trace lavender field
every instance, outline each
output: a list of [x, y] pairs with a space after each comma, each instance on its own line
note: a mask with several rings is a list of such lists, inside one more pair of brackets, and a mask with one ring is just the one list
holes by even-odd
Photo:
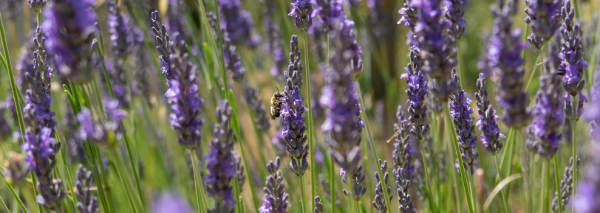
[[553, 212], [600, 213], [600, 124], [600, 55], [599, 0], [0, 0], [0, 213], [186, 213], [199, 212], [222, 213], [336, 213], [435, 212], [454, 213], [548, 213]]

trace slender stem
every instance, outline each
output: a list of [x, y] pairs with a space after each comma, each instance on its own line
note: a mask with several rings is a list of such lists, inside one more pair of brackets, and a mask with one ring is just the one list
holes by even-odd
[[[542, 47], [539, 51], [539, 53], [535, 62], [532, 72], [529, 77], [528, 81], [525, 88], [525, 92], [528, 92], [529, 88], [531, 84], [532, 80], [536, 73], [538, 65], [536, 64], [540, 63], [540, 60], [542, 60], [543, 51], [545, 50], [548, 44], [548, 42], [545, 42]], [[541, 67], [543, 67], [542, 65]]]
[[[219, 45], [218, 49], [220, 50], [221, 59], [220, 57], [221, 69], [221, 74], [223, 82], [224, 90], [225, 94], [229, 91], [226, 74], [224, 58], [223, 44], [223, 40], [222, 35], [220, 24], [220, 16], [217, 8], [217, 11], [215, 12], [217, 29], [216, 29], [219, 41]], [[218, 4], [217, 0], [213, 0], [214, 6], [218, 8]], [[204, 8], [203, 3], [199, 0], [200, 6], [204, 12]], [[224, 95], [225, 97], [228, 95]]]
[[[555, 183], [557, 191], [557, 197], [558, 209], [558, 213], [562, 213], [563, 211], [562, 193], [560, 183], [560, 179], [559, 170], [558, 160], [558, 156], [554, 156], [553, 160], [555, 175]], [[574, 161], [575, 163], [576, 165], [576, 161]]]
[[579, 2], [579, 0], [573, 0], [572, 3], [573, 1], [575, 12], [575, 16], [576, 20], [579, 20], [580, 16]]
[[[572, 103], [573, 109], [573, 114], [572, 112], [573, 118], [571, 119], [571, 123], [572, 143], [571, 141], [572, 147], [572, 152], [573, 162], [577, 162], [577, 150], [578, 146], [577, 135], [577, 120], [578, 110], [579, 96], [574, 96], [573, 99]], [[573, 193], [571, 194], [576, 194], [576, 190], [578, 174], [578, 168], [577, 163], [574, 163], [573, 166]]]
[[[306, 85], [307, 94], [308, 100], [307, 98], [308, 118], [308, 140], [309, 146], [310, 164], [311, 162], [310, 169], [310, 174], [311, 196], [311, 200], [315, 198], [315, 194], [316, 192], [315, 187], [316, 177], [314, 151], [314, 145], [313, 141], [314, 141], [313, 135], [314, 131], [314, 125], [312, 116], [311, 91], [311, 84], [310, 73], [309, 69], [308, 44], [309, 40], [308, 39], [307, 32], [304, 32], [304, 39], [305, 61], [305, 65], [304, 70], [305, 68], [307, 87]], [[310, 201], [312, 209], [314, 208], [314, 203]]]
[[465, 88], [463, 82], [466, 82], [466, 74], [464, 70], [462, 68], [461, 70], [460, 55], [460, 50], [459, 45], [460, 47], [458, 40], [456, 42], [456, 57], [457, 63], [456, 67], [458, 74], [459, 72], [459, 78], [462, 80], [458, 83], [462, 86], [461, 87]]
[[9, 74], [10, 84], [14, 102], [17, 113], [18, 120], [21, 136], [21, 138], [25, 138], [24, 135], [25, 130], [24, 126], [23, 115], [22, 109], [20, 104], [21, 104], [18, 100], [19, 94], [19, 90], [16, 84], [9, 51], [8, 48], [5, 32], [1, 14], [0, 12], [0, 35], [2, 40], [2, 44], [5, 60], [5, 65], [7, 70]]
[[335, 171], [335, 166], [334, 161], [332, 156], [330, 159], [330, 169], [329, 173], [330, 193], [331, 208], [330, 212], [333, 213], [335, 212], [335, 189], [335, 182], [334, 177], [337, 175], [334, 175]]
[[473, 203], [471, 197], [471, 193], [469, 181], [467, 179], [467, 174], [465, 169], [463, 160], [460, 153], [458, 143], [456, 140], [453, 123], [450, 120], [450, 116], [449, 109], [448, 107], [444, 107], [444, 112], [446, 117], [446, 121], [448, 125], [447, 130], [451, 132], [454, 149], [456, 155], [459, 162], [459, 164], [463, 186], [464, 192], [465, 190], [465, 195], [467, 199], [469, 211], [470, 213], [474, 213], [474, 208]]
[[[377, 164], [377, 160], [379, 160], [379, 156], [378, 158], [377, 153], [375, 150], [374, 143], [375, 142], [372, 135], [370, 128], [369, 121], [366, 113], [363, 107], [365, 106], [360, 88], [360, 87], [357, 82], [356, 88], [361, 106], [361, 116], [365, 124], [366, 129], [368, 138], [370, 142], [371, 152], [372, 156], [373, 154], [373, 159], [376, 163], [374, 164]], [[384, 199], [388, 208], [391, 208], [389, 197], [387, 190], [387, 183], [384, 181], [382, 181], [382, 188], [384, 193], [385, 199]], [[385, 175], [381, 167], [380, 166], [376, 166], [381, 175]], [[367, 151], [368, 153], [368, 150], [364, 150]]]
[[[496, 178], [496, 182], [499, 183], [501, 180], [501, 176], [500, 167], [498, 161], [498, 156], [496, 155], [494, 155], [496, 166], [497, 174]], [[509, 211], [510, 206], [507, 203], [505, 195], [504, 197], [504, 193], [502, 190], [500, 191], [504, 208], [504, 212], [508, 213]]]
[[[436, 212], [437, 212], [437, 210], [434, 203], [434, 198], [432, 194], [433, 187], [432, 189], [431, 184], [431, 182], [428, 171], [428, 168], [425, 150], [424, 151], [422, 140], [421, 141], [421, 153], [423, 164], [424, 172], [426, 176], [427, 186], [427, 188], [426, 193], [429, 198], [429, 203], [431, 211]], [[387, 189], [386, 187], [384, 190]]]
[[305, 199], [304, 200], [305, 194], [304, 184], [303, 181], [304, 175], [299, 175], [298, 178], [300, 186], [299, 184], [299, 186], [301, 190], [301, 199], [300, 203], [301, 211], [302, 212], [304, 213], [306, 208]]
[[200, 177], [197, 161], [197, 156], [195, 151], [191, 150], [192, 158], [192, 164], [195, 187], [196, 195], [196, 199], [198, 212], [205, 212], [208, 206], [204, 198], [206, 197], [206, 196], [203, 189], [204, 189], [203, 181], [199, 179]]
[[123, 187], [123, 189], [125, 192], [130, 205], [131, 210], [135, 213], [137, 213], [136, 205], [135, 205], [131, 194], [130, 193], [130, 187], [128, 187], [129, 183], [123, 176], [125, 173], [125, 168], [123, 168], [123, 164], [122, 160], [120, 156], [117, 152], [116, 149], [111, 149], [111, 154], [113, 155], [117, 169], [117, 173], [119, 177]]
[[27, 209], [23, 203], [20, 198], [15, 191], [11, 184], [8, 183], [4, 177], [4, 175], [1, 171], [0, 173], [0, 177], [2, 180], [6, 185], [8, 189], [13, 197], [17, 202], [20, 208], [23, 212], [28, 213]]
[[541, 191], [542, 197], [541, 195], [542, 203], [542, 208], [539, 209], [541, 209], [543, 213], [549, 212], [550, 203], [549, 199], [549, 195], [551, 194], [549, 187], [550, 186], [549, 179], [550, 174], [549, 171], [549, 166], [550, 160], [544, 160], [542, 167], [542, 176], [543, 174], [542, 181], [542, 193]]
[[[500, 171], [503, 171], [504, 167], [506, 161], [505, 160], [507, 157], [509, 152], [511, 152], [512, 148], [514, 145], [513, 139], [515, 134], [515, 129], [511, 128], [508, 133], [508, 134], [505, 145], [507, 146], [504, 150], [502, 156], [502, 158], [500, 164]], [[509, 157], [512, 159], [512, 156]], [[511, 162], [513, 161], [511, 160], [510, 160]]]
[[0, 195], [0, 203], [1, 203], [3, 208], [6, 212], [10, 212], [9, 208], [7, 207], [4, 201]]

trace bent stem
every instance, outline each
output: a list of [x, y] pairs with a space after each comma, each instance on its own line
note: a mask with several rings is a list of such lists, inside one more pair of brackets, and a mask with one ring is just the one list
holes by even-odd
[[0, 172], [0, 177], [4, 183], [5, 183], [8, 189], [13, 197], [17, 202], [19, 206], [23, 212], [28, 213], [28, 212], [25, 206], [18, 195], [17, 194], [11, 184], [8, 183], [4, 177], [4, 176], [3, 172]]
[[468, 180], [467, 179], [467, 174], [465, 171], [464, 163], [460, 153], [458, 144], [454, 130], [454, 124], [449, 120], [451, 120], [450, 116], [449, 109], [448, 107], [444, 107], [444, 112], [446, 117], [446, 121], [448, 125], [447, 130], [451, 132], [452, 140], [454, 146], [454, 150], [458, 160], [461, 174], [461, 177], [463, 185], [463, 189], [464, 189], [468, 204], [468, 208], [470, 213], [474, 213], [474, 209], [473, 202], [471, 194], [471, 188]]

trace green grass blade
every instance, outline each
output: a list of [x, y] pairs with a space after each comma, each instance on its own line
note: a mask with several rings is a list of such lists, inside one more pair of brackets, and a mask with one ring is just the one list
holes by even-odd
[[486, 212], [491, 203], [499, 192], [510, 183], [515, 180], [520, 178], [523, 176], [520, 174], [515, 174], [513, 175], [512, 175], [499, 182], [498, 185], [496, 185], [485, 201], [483, 211]]

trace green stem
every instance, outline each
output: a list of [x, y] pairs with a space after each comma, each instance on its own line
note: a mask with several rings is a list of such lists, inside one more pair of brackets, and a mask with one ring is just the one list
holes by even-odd
[[14, 102], [17, 113], [18, 120], [20, 132], [21, 134], [21, 138], [25, 138], [24, 135], [25, 130], [24, 126], [23, 115], [22, 109], [20, 104], [22, 104], [18, 101], [19, 93], [20, 93], [16, 83], [12, 66], [10, 55], [8, 48], [5, 32], [1, 14], [0, 12], [0, 34], [2, 41], [2, 45], [4, 53], [5, 61], [5, 65], [7, 70], [9, 74], [10, 84]]
[[437, 210], [434, 203], [434, 198], [432, 194], [433, 187], [432, 189], [431, 184], [431, 180], [429, 176], [428, 169], [427, 160], [425, 156], [426, 156], [425, 149], [424, 151], [423, 144], [423, 140], [420, 141], [421, 146], [422, 158], [423, 165], [425, 176], [426, 174], [427, 188], [426, 193], [429, 199], [428, 199], [431, 211], [436, 212], [437, 212]]
[[4, 183], [5, 183], [8, 189], [13, 197], [17, 202], [20, 208], [23, 212], [28, 213], [28, 212], [25, 206], [18, 195], [17, 194], [11, 184], [8, 183], [4, 177], [4, 175], [1, 171], [0, 173], [0, 177]]
[[572, 3], [573, 1], [575, 12], [575, 16], [576, 20], [579, 20], [580, 16], [579, 2], [579, 0], [573, 0]]
[[558, 196], [557, 200], [558, 206], [558, 213], [562, 213], [563, 211], [562, 193], [560, 183], [560, 179], [559, 170], [558, 160], [558, 156], [554, 156], [553, 160], [555, 175], [555, 183], [557, 191], [557, 196]]
[[550, 211], [549, 209], [550, 205], [549, 196], [551, 193], [549, 187], [550, 186], [549, 179], [550, 174], [549, 171], [549, 166], [550, 160], [544, 160], [542, 168], [542, 173], [543, 177], [542, 182], [542, 197], [541, 195], [542, 203], [542, 213], [546, 213]]
[[[532, 80], [536, 73], [538, 65], [536, 64], [540, 63], [540, 60], [542, 60], [543, 51], [545, 50], [548, 44], [548, 42], [545, 42], [540, 50], [534, 65], [533, 70], [528, 79], [528, 81], [525, 88], [525, 92], [528, 92], [529, 89], [531, 84]], [[542, 65], [541, 67], [543, 67]]]
[[7, 207], [4, 201], [0, 195], [0, 202], [5, 211], [6, 212], [10, 212], [9, 208]]
[[306, 206], [304, 196], [305, 198], [305, 193], [303, 179], [304, 176], [303, 175], [299, 175], [298, 177], [299, 181], [299, 186], [301, 190], [301, 200], [300, 202], [301, 212], [306, 212]]
[[335, 182], [334, 177], [337, 175], [334, 175], [335, 171], [335, 165], [333, 159], [333, 157], [331, 157], [330, 160], [330, 169], [329, 173], [330, 193], [331, 208], [330, 213], [335, 213]]
[[[504, 166], [506, 161], [505, 161], [510, 151], [514, 145], [513, 139], [515, 134], [515, 130], [511, 128], [508, 133], [508, 135], [506, 141], [506, 147], [503, 152], [499, 170], [501, 171], [505, 168]], [[512, 156], [508, 157], [512, 159]], [[510, 160], [511, 162], [513, 161], [511, 160]]]
[[196, 195], [196, 199], [198, 212], [205, 212], [208, 205], [205, 199], [206, 197], [205, 193], [203, 189], [204, 189], [203, 181], [199, 180], [200, 176], [197, 161], [197, 156], [195, 151], [194, 150], [190, 150], [190, 151], [192, 155], [192, 164], [194, 179]]
[[448, 125], [447, 130], [451, 132], [454, 149], [456, 155], [459, 162], [459, 164], [463, 186], [464, 192], [465, 190], [465, 195], [467, 199], [469, 212], [474, 213], [474, 208], [473, 203], [471, 197], [472, 197], [470, 187], [469, 181], [467, 179], [467, 174], [464, 167], [464, 163], [460, 153], [458, 143], [456, 140], [455, 132], [452, 130], [454, 130], [454, 126], [450, 118], [449, 108], [448, 107], [444, 107], [444, 112], [446, 117], [446, 121]]
[[123, 189], [125, 192], [131, 209], [134, 213], [138, 213], [134, 200], [133, 202], [133, 197], [130, 193], [130, 189], [131, 189], [129, 181], [122, 176], [124, 175], [126, 170], [123, 165], [124, 164], [120, 156], [117, 152], [116, 149], [111, 149], [111, 153], [113, 156], [117, 169], [117, 173], [119, 177], [123, 187]]
[[[220, 59], [221, 67], [221, 75], [223, 83], [224, 89], [224, 97], [228, 97], [226, 95], [229, 90], [227, 81], [227, 77], [225, 67], [224, 56], [223, 45], [223, 41], [221, 29], [220, 24], [220, 16], [218, 10], [216, 13], [215, 11], [217, 29], [216, 29], [219, 41], [219, 45], [218, 49], [220, 53], [221, 57]], [[204, 8], [203, 3], [199, 1], [202, 12], [204, 12]], [[214, 6], [218, 8], [218, 4], [217, 0], [213, 0]]]
[[[494, 155], [496, 166], [497, 172], [496, 181], [498, 184], [501, 180], [502, 179], [500, 170], [500, 166], [498, 162], [498, 156], [496, 155]], [[504, 208], [504, 212], [508, 213], [510, 208], [510, 207], [507, 202], [505, 195], [504, 197], [504, 193], [502, 190], [500, 191]]]
[[[571, 120], [571, 124], [572, 140], [571, 145], [572, 143], [572, 152], [573, 162], [577, 162], [577, 150], [578, 146], [577, 135], [577, 119], [578, 110], [579, 96], [574, 96], [573, 99], [572, 103], [573, 111], [573, 117]], [[578, 177], [578, 168], [577, 163], [574, 163], [573, 166], [573, 193], [571, 194], [576, 194], [576, 189]]]
[[459, 77], [461, 80], [459, 83], [461, 86], [462, 87], [464, 88], [464, 84], [462, 83], [467, 81], [465, 76], [465, 72], [462, 68], [461, 70], [460, 56], [460, 52], [458, 40], [456, 42], [456, 57], [457, 63], [456, 68], [459, 75]]
[[[309, 40], [308, 39], [307, 32], [303, 32], [305, 43], [304, 41], [305, 58], [305, 68], [307, 87], [306, 85], [307, 94], [308, 100], [307, 98], [308, 118], [308, 140], [310, 160], [311, 165], [310, 166], [310, 175], [311, 195], [311, 199], [315, 199], [315, 183], [316, 177], [314, 152], [313, 137], [314, 129], [314, 125], [312, 116], [311, 91], [311, 84], [310, 73], [309, 69], [308, 44]], [[313, 202], [310, 202], [312, 207], [314, 206]]]

